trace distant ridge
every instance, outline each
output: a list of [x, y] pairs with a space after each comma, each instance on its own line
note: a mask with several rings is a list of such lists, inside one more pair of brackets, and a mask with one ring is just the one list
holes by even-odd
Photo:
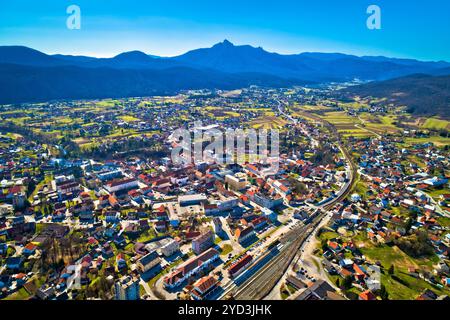
[[85, 68], [73, 66], [53, 67], [36, 67], [11, 64], [0, 64], [0, 104], [9, 104], [39, 102], [54, 100], [62, 100], [130, 97], [174, 94], [181, 90], [196, 89], [213, 89], [220, 88], [229, 90], [254, 85], [276, 87], [287, 87], [295, 85], [304, 85], [309, 83], [304, 81], [283, 79], [271, 75], [254, 73], [230, 74], [214, 71], [206, 71], [182, 67], [175, 67], [162, 70], [146, 69]]

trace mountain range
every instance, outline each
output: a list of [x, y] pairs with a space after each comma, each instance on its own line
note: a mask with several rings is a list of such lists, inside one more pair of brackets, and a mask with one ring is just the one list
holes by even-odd
[[174, 93], [180, 90], [195, 89], [233, 89], [253, 85], [273, 87], [281, 87], [329, 82], [340, 82], [358, 79], [368, 81], [382, 81], [419, 73], [433, 75], [450, 75], [450, 63], [442, 61], [436, 62], [425, 62], [417, 60], [367, 56], [361, 57], [336, 53], [306, 53], [287, 55], [274, 53], [247, 45], [237, 46], [226, 40], [209, 48], [193, 50], [176, 57], [158, 57], [138, 51], [126, 52], [111, 58], [98, 58], [82, 56], [49, 55], [30, 48], [19, 46], [0, 46], [0, 103], [38, 102], [59, 99], [80, 99], [139, 96]]

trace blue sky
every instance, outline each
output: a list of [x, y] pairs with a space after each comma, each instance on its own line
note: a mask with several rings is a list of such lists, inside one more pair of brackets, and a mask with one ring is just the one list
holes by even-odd
[[[245, 0], [76, 0], [2, 0], [0, 4], [0, 45], [25, 45], [45, 52], [109, 57], [125, 51], [140, 50], [150, 54], [166, 56], [174, 56], [199, 47], [208, 47], [227, 38], [236, 44], [249, 44], [262, 47], [269, 51], [284, 53], [298, 53], [307, 51], [340, 52], [362, 55], [381, 55], [429, 60], [450, 60], [450, 1], [445, 0]], [[82, 9], [82, 30], [67, 30], [66, 25], [66, 8], [74, 3]], [[366, 26], [366, 8], [373, 3], [381, 7], [382, 13], [382, 30], [369, 30]]]

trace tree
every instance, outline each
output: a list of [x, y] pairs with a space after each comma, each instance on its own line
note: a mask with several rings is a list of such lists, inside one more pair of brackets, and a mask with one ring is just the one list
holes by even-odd
[[349, 290], [352, 286], [353, 280], [352, 276], [349, 275], [345, 277], [343, 282], [342, 285], [345, 290]]
[[389, 300], [389, 295], [387, 291], [386, 290], [385, 286], [382, 284], [379, 291], [379, 294], [382, 300]]
[[32, 178], [29, 182], [27, 192], [27, 196], [28, 198], [32, 194], [36, 187], [36, 181], [33, 179]]
[[328, 248], [328, 240], [326, 239], [322, 239], [321, 242], [321, 247], [323, 251], [326, 251]]
[[340, 282], [340, 278], [337, 278], [335, 283], [338, 288], [342, 287], [341, 286]]
[[399, 248], [410, 256], [415, 257], [413, 258], [418, 258], [426, 256], [430, 256], [434, 254], [433, 248], [429, 242], [428, 236], [427, 232], [419, 231], [407, 237], [403, 237], [399, 239], [394, 241], [394, 244], [398, 246]]
[[388, 270], [389, 275], [393, 275], [395, 271], [394, 266], [395, 265], [391, 265]]
[[411, 217], [409, 218], [408, 218], [406, 222], [405, 222], [403, 226], [405, 230], [406, 233], [408, 233], [411, 229], [413, 225], [414, 221]]

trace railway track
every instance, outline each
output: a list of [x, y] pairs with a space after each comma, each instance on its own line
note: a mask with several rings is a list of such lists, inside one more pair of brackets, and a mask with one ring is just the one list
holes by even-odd
[[311, 234], [315, 232], [322, 219], [331, 208], [338, 202], [346, 198], [351, 189], [351, 183], [349, 190], [336, 199], [331, 203], [325, 206], [315, 218], [311, 224], [297, 228], [291, 231], [279, 241], [285, 245], [280, 253], [257, 272], [242, 285], [237, 290], [233, 295], [234, 300], [259, 300], [265, 298], [272, 290], [288, 269], [292, 262], [295, 258], [304, 242]]
[[291, 234], [286, 236], [286, 238], [281, 240], [281, 243], [285, 242], [285, 245], [279, 254], [262, 268], [237, 291], [234, 297], [237, 300], [250, 300], [261, 299], [268, 295], [279, 279], [286, 271], [294, 258], [305, 239], [314, 231], [315, 225], [310, 225], [301, 227], [297, 230], [293, 230]]

